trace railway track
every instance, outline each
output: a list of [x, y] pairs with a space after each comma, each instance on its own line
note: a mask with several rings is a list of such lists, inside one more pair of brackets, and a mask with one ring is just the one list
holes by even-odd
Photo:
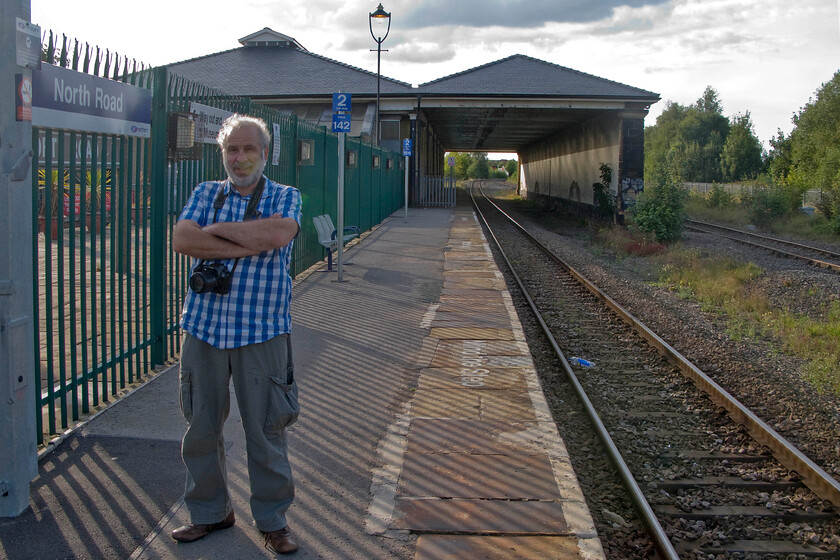
[[641, 522], [647, 527], [660, 558], [840, 558], [837, 548], [823, 544], [840, 531], [840, 484], [832, 478], [658, 337], [538, 242], [490, 201], [480, 197], [473, 202], [485, 224], [549, 339], [570, 382], [574, 385], [630, 495]]
[[781, 256], [804, 261], [812, 265], [840, 272], [840, 253], [820, 248], [793, 242], [755, 233], [704, 222], [691, 220], [686, 220], [685, 227], [690, 230], [722, 237], [734, 241], [760, 248]]

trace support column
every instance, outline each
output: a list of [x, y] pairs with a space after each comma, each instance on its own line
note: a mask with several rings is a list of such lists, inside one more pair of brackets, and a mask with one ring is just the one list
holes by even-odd
[[[17, 28], [17, 18], [30, 22], [30, 0], [3, 0], [0, 10], [0, 52], [7, 53], [0, 60], [0, 138], [0, 517], [17, 516], [29, 507], [29, 483], [37, 474], [35, 369], [33, 271], [33, 240], [38, 232], [32, 216], [32, 122], [17, 119], [16, 101], [21, 95], [21, 80], [31, 79], [31, 69], [18, 64], [17, 49], [26, 47], [26, 37]], [[40, 36], [33, 39], [39, 52]]]

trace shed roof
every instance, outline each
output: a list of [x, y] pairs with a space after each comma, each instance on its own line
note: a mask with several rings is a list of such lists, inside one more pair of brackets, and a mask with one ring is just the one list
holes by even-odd
[[659, 99], [657, 94], [517, 53], [509, 57], [425, 83], [419, 87], [419, 91], [425, 94], [458, 95], [470, 95], [564, 97], [636, 98]]
[[[340, 89], [348, 93], [375, 95], [377, 87], [377, 74], [298, 48], [278, 46], [246, 46], [169, 65], [172, 71], [190, 80], [206, 84], [232, 95], [256, 97], [320, 97], [330, 95]], [[382, 76], [380, 87], [383, 94], [415, 94], [410, 84]]]

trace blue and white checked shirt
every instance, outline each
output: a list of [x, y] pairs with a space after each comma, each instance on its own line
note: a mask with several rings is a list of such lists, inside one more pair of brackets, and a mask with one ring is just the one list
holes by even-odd
[[[282, 248], [239, 259], [235, 269], [230, 293], [222, 295], [211, 292], [200, 294], [187, 290], [180, 326], [193, 336], [217, 348], [228, 349], [263, 342], [291, 330], [290, 312], [292, 281], [289, 271], [293, 242]], [[217, 222], [242, 221], [250, 197], [243, 197], [225, 181], [208, 181], [196, 186], [178, 220], [192, 219], [202, 227], [213, 223], [214, 215], [213, 202], [221, 188], [229, 192], [223, 208], [219, 210]], [[276, 183], [266, 179], [264, 190], [257, 208], [257, 219], [266, 218], [275, 214], [293, 218], [300, 224], [301, 196], [296, 188]], [[233, 268], [235, 259], [222, 259], [229, 269]], [[194, 259], [193, 267], [200, 261]]]

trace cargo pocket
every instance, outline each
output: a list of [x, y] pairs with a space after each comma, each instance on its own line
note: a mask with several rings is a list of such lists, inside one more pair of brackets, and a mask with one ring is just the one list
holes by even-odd
[[191, 385], [192, 375], [191, 371], [182, 369], [180, 373], [180, 388], [179, 397], [181, 410], [184, 417], [188, 423], [191, 423], [193, 414]]
[[298, 418], [300, 409], [298, 401], [298, 392], [293, 373], [289, 373], [283, 377], [269, 376], [269, 404], [265, 427], [266, 433], [279, 434], [284, 429], [292, 425]]

